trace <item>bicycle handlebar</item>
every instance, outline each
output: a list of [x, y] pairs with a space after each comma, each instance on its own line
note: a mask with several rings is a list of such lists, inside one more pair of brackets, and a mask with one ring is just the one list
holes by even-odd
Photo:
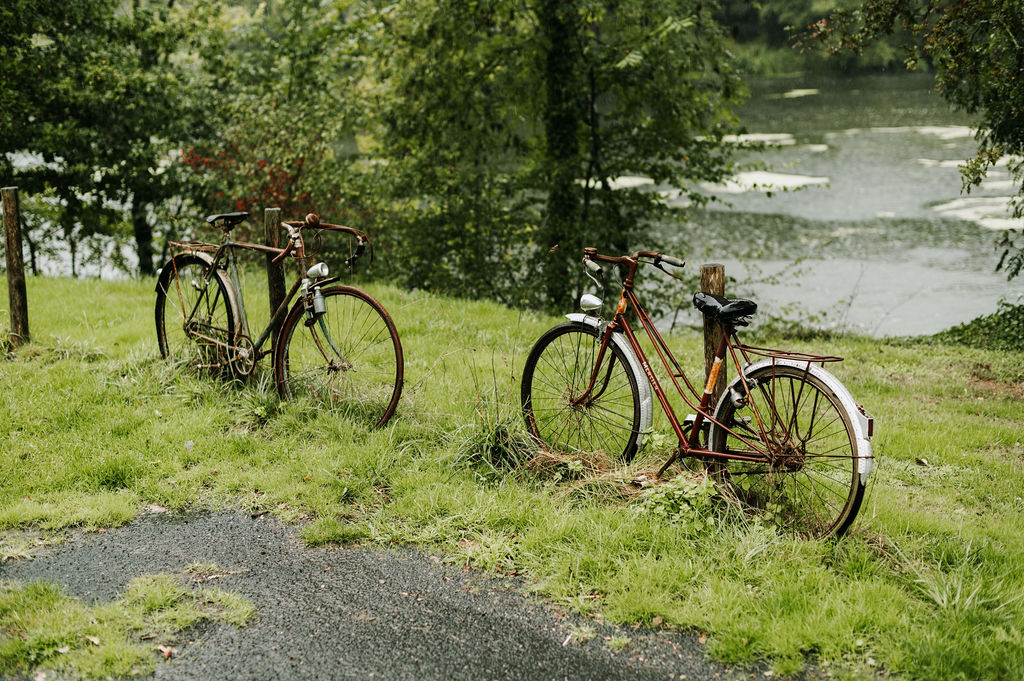
[[638, 264], [643, 258], [650, 258], [653, 265], [658, 266], [662, 263], [680, 268], [685, 267], [685, 262], [681, 259], [669, 255], [651, 251], [638, 251], [629, 255], [619, 256], [608, 256], [597, 253], [595, 248], [588, 247], [584, 249], [584, 263], [588, 269], [599, 275], [602, 271], [597, 262], [605, 262], [615, 264]]
[[356, 238], [357, 243], [355, 251], [350, 257], [345, 260], [345, 266], [351, 267], [355, 261], [365, 253], [366, 247], [370, 246], [370, 262], [373, 263], [373, 244], [366, 234], [354, 228], [346, 226], [321, 222], [320, 217], [315, 213], [306, 214], [304, 221], [292, 221], [280, 223], [287, 229], [292, 236], [299, 235], [301, 240], [301, 230], [305, 227], [310, 227], [322, 231], [328, 231], [343, 232]]

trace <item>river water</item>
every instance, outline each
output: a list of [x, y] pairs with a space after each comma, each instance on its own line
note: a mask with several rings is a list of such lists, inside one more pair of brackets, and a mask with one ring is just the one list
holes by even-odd
[[1022, 220], [1011, 221], [1006, 200], [1014, 191], [1005, 166], [995, 168], [981, 188], [963, 195], [957, 165], [976, 151], [969, 116], [951, 110], [934, 91], [928, 75], [904, 74], [843, 79], [813, 78], [756, 82], [740, 117], [752, 138], [768, 143], [766, 150], [745, 155], [744, 162], [765, 164], [740, 174], [733, 182], [704, 188], [724, 201], [693, 212], [685, 223], [672, 229], [694, 270], [702, 262], [723, 262], [730, 280], [728, 294], [752, 296], [766, 313], [798, 318], [816, 326], [843, 328], [880, 336], [929, 334], [995, 310], [1001, 298], [1018, 303], [1024, 296], [1024, 276], [1008, 283], [1004, 275], [993, 271], [998, 257], [993, 243], [1003, 229], [1021, 226]]

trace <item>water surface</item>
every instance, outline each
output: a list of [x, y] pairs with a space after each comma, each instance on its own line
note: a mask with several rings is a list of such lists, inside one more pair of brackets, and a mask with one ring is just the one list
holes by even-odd
[[933, 90], [930, 75], [898, 75], [842, 79], [814, 78], [755, 82], [741, 118], [752, 136], [768, 144], [764, 151], [744, 156], [746, 162], [763, 162], [772, 174], [744, 174], [735, 182], [705, 189], [725, 202], [692, 213], [686, 223], [673, 229], [692, 263], [725, 262], [731, 281], [729, 293], [753, 296], [768, 313], [799, 317], [820, 326], [849, 328], [878, 336], [928, 334], [995, 310], [1000, 299], [1019, 300], [1024, 294], [1024, 277], [1009, 283], [994, 268], [998, 258], [993, 244], [1002, 229], [1021, 226], [1009, 216], [1006, 201], [1014, 190], [1005, 166], [994, 168], [984, 186], [964, 195], [958, 165], [977, 151], [969, 116], [951, 110]]

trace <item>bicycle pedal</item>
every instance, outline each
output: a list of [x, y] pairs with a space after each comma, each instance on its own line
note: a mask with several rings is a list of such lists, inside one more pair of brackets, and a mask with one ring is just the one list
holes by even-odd
[[[692, 426], [696, 419], [697, 414], [688, 414], [683, 420], [683, 425], [685, 430], [689, 430]], [[710, 422], [705, 418], [701, 425], [701, 430], [707, 430], [710, 424]]]

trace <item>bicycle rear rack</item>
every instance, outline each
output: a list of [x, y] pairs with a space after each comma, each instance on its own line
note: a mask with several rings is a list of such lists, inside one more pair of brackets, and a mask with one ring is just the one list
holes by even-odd
[[742, 344], [733, 346], [741, 352], [746, 362], [751, 363], [750, 355], [758, 356], [776, 359], [825, 365], [825, 363], [842, 361], [843, 357], [832, 355], [824, 355], [785, 350], [766, 348]]
[[168, 245], [186, 252], [197, 252], [214, 253], [221, 247], [219, 245], [205, 242], [193, 241], [167, 241]]

